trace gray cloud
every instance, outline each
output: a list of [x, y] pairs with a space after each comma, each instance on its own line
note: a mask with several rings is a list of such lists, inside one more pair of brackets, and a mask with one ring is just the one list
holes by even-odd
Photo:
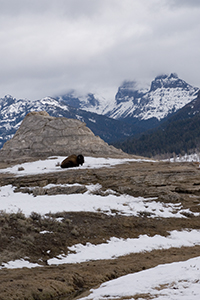
[[200, 9], [199, 1], [159, 0], [123, 0], [37, 0], [31, 1], [21, 0], [17, 1], [13, 0], [0, 1], [0, 57], [1, 61], [0, 84], [0, 98], [9, 93], [18, 98], [23, 97], [34, 99], [62, 93], [70, 89], [76, 89], [82, 92], [99, 92], [114, 95], [120, 83], [126, 79], [131, 80], [150, 82], [157, 74], [176, 72], [179, 76], [195, 86], [200, 86], [199, 53], [199, 42], [198, 37], [200, 33], [199, 17]]
[[196, 7], [200, 6], [200, 4], [199, 0], [169, 0], [169, 4], [177, 7], [184, 6], [190, 7], [191, 6], [198, 6]]

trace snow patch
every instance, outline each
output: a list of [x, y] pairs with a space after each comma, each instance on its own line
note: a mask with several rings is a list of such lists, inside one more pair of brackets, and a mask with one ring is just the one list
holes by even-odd
[[177, 248], [184, 247], [192, 247], [196, 245], [200, 245], [200, 230], [182, 231], [177, 231], [175, 230], [170, 233], [168, 237], [157, 235], [150, 237], [146, 235], [141, 235], [137, 238], [120, 239], [115, 237], [113, 237], [105, 243], [100, 244], [96, 245], [89, 243], [85, 245], [77, 244], [68, 249], [73, 252], [67, 255], [60, 255], [55, 258], [49, 259], [48, 262], [49, 265], [57, 265], [67, 263], [79, 263], [92, 260], [100, 260], [113, 259], [133, 253], [147, 252], [151, 252], [153, 250], [169, 249], [173, 247]]
[[158, 265], [157, 267], [146, 270], [136, 273], [127, 275], [104, 283], [97, 289], [92, 289], [90, 295], [81, 299], [81, 300], [98, 299], [121, 299], [122, 297], [134, 299], [136, 295], [138, 299], [177, 300], [199, 300], [200, 290], [200, 256], [186, 261], [162, 265]]
[[21, 259], [19, 259], [14, 261], [10, 261], [7, 263], [3, 263], [1, 267], [0, 268], [1, 269], [12, 269], [25, 268], [29, 268], [42, 267], [42, 266], [36, 263], [31, 263], [27, 260]]

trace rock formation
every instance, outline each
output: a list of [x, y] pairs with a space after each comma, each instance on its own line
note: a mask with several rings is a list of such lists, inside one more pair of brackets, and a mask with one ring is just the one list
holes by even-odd
[[27, 114], [18, 130], [12, 139], [6, 142], [0, 152], [1, 161], [17, 159], [21, 159], [23, 160], [27, 157], [44, 157], [58, 155], [63, 156], [67, 156], [71, 154], [80, 154], [94, 156], [108, 156], [112, 157], [117, 156], [128, 156], [123, 152], [104, 142], [100, 137], [94, 135], [90, 129], [86, 127], [86, 124], [78, 120], [59, 117], [51, 117], [46, 111], [41, 111], [39, 112], [31, 112]]

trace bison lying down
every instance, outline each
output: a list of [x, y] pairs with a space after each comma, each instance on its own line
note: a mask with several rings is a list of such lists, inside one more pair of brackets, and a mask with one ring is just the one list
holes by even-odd
[[84, 158], [82, 154], [77, 155], [79, 156], [73, 154], [73, 155], [68, 156], [68, 157], [61, 162], [61, 168], [69, 168], [76, 167], [80, 165], [83, 165], [84, 161]]

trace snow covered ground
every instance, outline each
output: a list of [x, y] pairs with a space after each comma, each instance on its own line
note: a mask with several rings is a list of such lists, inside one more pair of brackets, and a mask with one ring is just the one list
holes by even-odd
[[[44, 215], [49, 212], [54, 213], [65, 211], [76, 212], [80, 211], [91, 212], [102, 212], [109, 215], [120, 214], [130, 216], [137, 216], [143, 213], [148, 213], [152, 217], [161, 217], [165, 218], [170, 217], [185, 218], [184, 214], [190, 213], [190, 209], [182, 209], [181, 203], [165, 203], [159, 202], [154, 198], [133, 197], [128, 195], [123, 195], [117, 196], [112, 193], [103, 197], [90, 192], [101, 187], [98, 185], [87, 185], [88, 191], [83, 194], [55, 195], [40, 195], [34, 198], [33, 194], [15, 193], [14, 188], [10, 185], [1, 187], [0, 191], [0, 211], [2, 210], [8, 213], [16, 213], [21, 210], [27, 217], [33, 212], [35, 212]], [[192, 213], [196, 216], [200, 213]], [[47, 186], [43, 188], [49, 187]]]
[[100, 299], [118, 299], [126, 297], [122, 299], [136, 299], [140, 300], [145, 299], [170, 300], [199, 300], [200, 290], [200, 256], [183, 262], [177, 262], [169, 264], [159, 265], [153, 268], [136, 273], [127, 275], [104, 283], [97, 289], [92, 289], [90, 295], [80, 299], [82, 300], [91, 299], [95, 300]]
[[[59, 156], [57, 157], [49, 157], [48, 159], [44, 160], [40, 160], [33, 162], [29, 162], [16, 165], [12, 167], [9, 167], [5, 169], [0, 169], [0, 173], [9, 173], [16, 174], [16, 176], [32, 175], [36, 174], [40, 174], [52, 172], [61, 171], [65, 172], [69, 169], [60, 169], [59, 165], [66, 157]], [[101, 157], [97, 158], [93, 157], [84, 157], [85, 161], [83, 165], [76, 168], [77, 169], [90, 169], [106, 167], [111, 167], [115, 165], [131, 162], [140, 161], [140, 162], [145, 161], [151, 161], [153, 160], [143, 159], [130, 159], [126, 158], [122, 159], [112, 158], [105, 158]]]
[[[181, 204], [163, 203], [159, 202], [154, 198], [145, 199], [141, 197], [136, 198], [128, 195], [117, 196], [114, 192], [110, 191], [110, 195], [102, 197], [92, 193], [95, 189], [102, 188], [98, 185], [87, 185], [87, 191], [83, 194], [61, 195], [43, 195], [35, 197], [31, 194], [18, 193], [14, 193], [14, 188], [11, 185], [0, 187], [0, 211], [13, 212], [20, 210], [28, 217], [33, 211], [43, 215], [49, 212], [54, 213], [61, 211], [80, 211], [97, 212], [101, 211], [107, 214], [112, 214], [116, 213], [126, 215], [132, 215], [136, 216], [143, 212], [150, 213], [150, 217], [160, 217], [164, 218], [169, 217], [184, 218], [183, 212], [190, 212], [182, 209]], [[183, 262], [178, 262], [170, 264], [160, 265], [151, 269], [121, 277], [102, 284], [98, 289], [92, 290], [90, 295], [82, 299], [117, 299], [121, 297], [130, 297], [132, 300], [136, 294], [139, 299], [153, 299], [155, 298], [160, 300], [171, 299], [177, 300], [181, 299], [199, 299], [200, 291], [200, 257]], [[200, 245], [200, 230], [188, 230], [181, 231], [171, 231], [167, 237], [157, 235], [150, 237], [146, 235], [142, 235], [135, 239], [120, 239], [113, 237], [99, 245], [95, 245], [88, 243], [86, 245], [78, 244], [69, 248], [71, 252], [66, 256], [61, 254], [57, 257], [48, 260], [48, 264], [78, 263], [90, 260], [109, 259], [114, 259], [118, 257], [132, 253], [145, 252], [151, 251], [155, 249], [168, 249], [172, 247], [178, 248], [183, 246], [192, 247], [196, 245]], [[9, 168], [0, 170], [0, 172], [8, 172], [19, 176], [27, 174], [36, 174], [62, 170], [56, 166], [58, 162], [62, 161], [63, 157], [57, 158], [49, 158], [48, 160], [22, 164]], [[78, 168], [89, 168], [112, 167], [113, 165], [136, 160], [124, 159], [110, 159], [86, 157], [84, 166]], [[0, 269], [9, 268], [19, 268], [26, 267], [31, 268], [40, 266], [37, 264], [32, 264], [28, 262], [28, 257], [20, 260], [11, 261], [0, 266]], [[53, 185], [49, 185], [44, 188], [49, 188]], [[20, 172], [19, 168], [24, 168]]]
[[150, 237], [146, 235], [140, 235], [139, 238], [127, 239], [121, 239], [113, 237], [108, 241], [99, 245], [94, 245], [88, 242], [86, 245], [78, 244], [73, 246], [68, 249], [73, 252], [66, 256], [65, 255], [61, 255], [56, 258], [50, 259], [48, 260], [48, 264], [51, 265], [55, 264], [57, 265], [65, 263], [79, 263], [91, 260], [114, 259], [121, 256], [127, 255], [132, 253], [149, 252], [153, 250], [160, 249], [168, 249], [174, 247], [178, 248], [183, 246], [192, 247], [195, 245], [200, 245], [200, 230], [182, 231], [177, 231], [175, 230], [170, 233], [168, 237], [157, 235]]

